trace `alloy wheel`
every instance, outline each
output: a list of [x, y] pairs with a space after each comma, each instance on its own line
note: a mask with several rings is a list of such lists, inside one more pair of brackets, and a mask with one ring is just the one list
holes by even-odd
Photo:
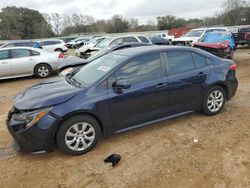
[[49, 75], [50, 71], [48, 67], [44, 66], [40, 66], [38, 69], [38, 71], [37, 71], [40, 77], [47, 77]]
[[216, 90], [212, 91], [208, 98], [207, 102], [207, 106], [210, 111], [212, 112], [216, 112], [220, 110], [223, 105], [224, 101], [224, 97], [222, 92], [219, 90]]
[[95, 131], [94, 127], [90, 124], [86, 122], [81, 122], [71, 126], [67, 131], [65, 135], [65, 143], [67, 147], [71, 150], [76, 151], [81, 151], [85, 150], [90, 146], [91, 146], [95, 139]]

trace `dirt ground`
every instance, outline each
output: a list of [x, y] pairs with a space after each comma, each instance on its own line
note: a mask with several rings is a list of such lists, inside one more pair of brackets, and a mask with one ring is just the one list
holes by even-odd
[[[238, 66], [238, 72], [239, 88], [236, 96], [230, 101], [226, 105], [221, 114], [213, 117], [208, 117], [199, 113], [195, 113], [125, 133], [102, 139], [94, 150], [82, 156], [77, 157], [67, 156], [57, 151], [48, 154], [38, 155], [24, 154], [16, 153], [11, 145], [11, 137], [6, 128], [5, 121], [8, 110], [10, 110], [12, 106], [11, 98], [18, 92], [33, 84], [40, 82], [41, 80], [32, 77], [26, 78], [16, 79], [0, 82], [0, 187], [91, 187], [97, 188], [112, 187], [181, 187], [179, 188], [188, 187], [241, 188], [250, 187], [250, 76], [250, 49], [241, 49], [236, 51], [235, 60]], [[114, 168], [104, 163], [102, 160], [112, 153], [119, 153], [122, 157], [119, 165]], [[198, 138], [198, 143], [193, 141]]]

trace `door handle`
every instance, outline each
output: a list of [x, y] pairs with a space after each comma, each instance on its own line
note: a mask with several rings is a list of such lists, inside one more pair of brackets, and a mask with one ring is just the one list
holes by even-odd
[[33, 58], [29, 58], [30, 61], [35, 60]]
[[0, 64], [8, 64], [8, 62], [6, 61], [4, 61]]
[[196, 75], [200, 77], [202, 76], [206, 76], [208, 74], [201, 72]]
[[164, 87], [168, 85], [167, 83], [160, 83], [156, 85], [155, 88], [160, 88]]

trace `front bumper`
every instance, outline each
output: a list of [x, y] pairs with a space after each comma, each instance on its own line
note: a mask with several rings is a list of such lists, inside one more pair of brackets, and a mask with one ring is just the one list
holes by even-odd
[[192, 40], [188, 41], [178, 41], [176, 40], [171, 42], [172, 45], [181, 46], [191, 46], [193, 41]]
[[15, 149], [19, 150], [22, 152], [40, 152], [42, 151], [49, 152], [53, 151], [53, 147], [55, 135], [59, 121], [60, 120], [49, 113], [47, 114], [31, 127], [30, 128], [26, 128], [26, 126], [25, 122], [16, 121], [12, 118], [13, 112], [14, 111], [10, 111], [8, 115], [8, 117], [6, 121], [8, 129], [13, 138], [16, 145]]

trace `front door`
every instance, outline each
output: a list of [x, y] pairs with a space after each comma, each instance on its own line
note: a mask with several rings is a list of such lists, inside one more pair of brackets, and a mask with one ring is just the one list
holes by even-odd
[[[162, 62], [160, 53], [152, 53], [154, 54], [144, 55], [136, 58], [132, 60], [115, 72], [108, 80], [109, 84], [108, 96], [109, 100], [108, 102], [113, 124], [116, 128], [116, 131], [122, 131], [143, 123], [157, 119], [162, 117], [167, 116], [168, 98], [168, 80], [162, 67], [164, 66]], [[128, 89], [123, 89], [121, 93], [117, 93], [112, 87], [112, 83], [120, 79], [126, 79], [132, 86]]]
[[31, 51], [27, 49], [12, 49], [11, 52], [11, 56], [10, 63], [13, 75], [28, 75], [33, 74], [34, 70], [34, 65], [33, 65], [35, 60], [32, 56]]

